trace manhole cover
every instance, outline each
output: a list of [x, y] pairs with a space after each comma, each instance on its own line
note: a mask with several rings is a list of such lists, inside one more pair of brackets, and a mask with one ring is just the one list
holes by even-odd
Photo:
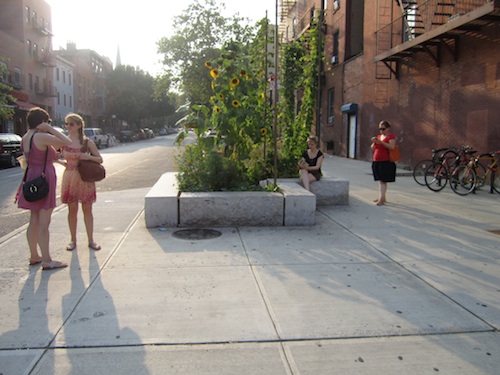
[[189, 240], [199, 240], [216, 238], [221, 236], [221, 232], [215, 230], [209, 229], [186, 229], [184, 230], [180, 230], [173, 233], [172, 235], [177, 238]]

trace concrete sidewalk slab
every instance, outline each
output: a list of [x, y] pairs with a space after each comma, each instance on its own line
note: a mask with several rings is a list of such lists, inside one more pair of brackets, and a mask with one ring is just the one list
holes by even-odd
[[206, 240], [183, 240], [172, 236], [178, 228], [146, 228], [143, 211], [146, 189], [99, 193], [95, 208], [96, 240], [104, 246], [98, 253], [88, 250], [81, 217], [77, 252], [64, 251], [68, 238], [65, 208], [52, 215], [51, 239], [54, 258], [71, 263], [67, 269], [45, 273], [36, 267], [28, 269], [25, 233], [20, 231], [0, 240], [0, 374], [93, 374], [97, 373], [143, 374], [227, 373], [250, 374], [289, 374], [372, 373], [417, 375], [422, 373], [495, 374], [500, 363], [499, 304], [500, 237], [487, 231], [498, 229], [499, 196], [483, 192], [462, 198], [447, 190], [437, 194], [416, 184], [411, 177], [399, 177], [389, 188], [389, 205], [378, 207], [372, 202], [377, 190], [368, 162], [330, 157], [324, 160], [324, 176], [338, 176], [350, 180], [350, 206], [320, 207], [315, 214], [316, 226], [302, 227], [217, 228], [222, 236]]

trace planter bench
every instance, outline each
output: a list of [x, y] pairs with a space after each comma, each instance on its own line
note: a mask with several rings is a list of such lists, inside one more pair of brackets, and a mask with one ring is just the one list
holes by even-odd
[[311, 184], [311, 191], [304, 189], [299, 183], [299, 179], [281, 179], [277, 181], [281, 189], [281, 193], [265, 192], [179, 192], [175, 172], [169, 172], [162, 175], [145, 197], [145, 215], [146, 227], [150, 228], [159, 226], [176, 227], [208, 227], [249, 226], [311, 226], [315, 224], [315, 213], [317, 205], [335, 205], [348, 204], [348, 197], [349, 181], [336, 178], [325, 178]]

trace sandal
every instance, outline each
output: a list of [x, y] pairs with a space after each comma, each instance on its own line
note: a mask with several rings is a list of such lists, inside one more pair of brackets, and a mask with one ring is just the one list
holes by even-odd
[[36, 260], [32, 259], [29, 260], [29, 265], [32, 266], [40, 264], [43, 261], [40, 259]]
[[73, 251], [76, 247], [76, 242], [72, 241], [70, 242], [69, 243], [66, 248], [67, 251]]
[[90, 248], [96, 251], [100, 250], [101, 248], [102, 247], [95, 242], [96, 241], [91, 241], [88, 246]]
[[66, 263], [64, 263], [57, 261], [53, 261], [49, 262], [42, 262], [42, 270], [50, 270], [55, 269], [64, 268], [68, 266]]

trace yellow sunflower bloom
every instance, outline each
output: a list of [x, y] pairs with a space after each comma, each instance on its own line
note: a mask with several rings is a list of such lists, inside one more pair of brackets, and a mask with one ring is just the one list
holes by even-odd
[[243, 69], [241, 70], [240, 71], [240, 75], [243, 77], [247, 76], [247, 71]]
[[219, 100], [223, 100], [224, 98], [223, 94], [222, 93], [218, 93], [217, 96]]
[[260, 99], [265, 99], [265, 94], [263, 91], [260, 95]]
[[233, 100], [232, 103], [233, 107], [238, 108], [240, 106], [240, 102], [237, 100]]
[[240, 82], [241, 81], [237, 78], [233, 78], [230, 82], [231, 86], [234, 87], [238, 86]]
[[220, 107], [216, 106], [215, 105], [213, 111], [218, 114], [218, 113], [222, 112], [221, 111]]
[[210, 74], [214, 79], [219, 77], [220, 73], [218, 69], [216, 68], [215, 68], [210, 71]]
[[212, 65], [210, 61], [206, 61], [204, 64], [204, 66], [208, 68], [212, 68]]
[[211, 87], [213, 91], [215, 88], [215, 84], [213, 80], [211, 83]]
[[262, 136], [265, 136], [267, 133], [267, 128], [261, 128], [261, 129], [260, 131]]

